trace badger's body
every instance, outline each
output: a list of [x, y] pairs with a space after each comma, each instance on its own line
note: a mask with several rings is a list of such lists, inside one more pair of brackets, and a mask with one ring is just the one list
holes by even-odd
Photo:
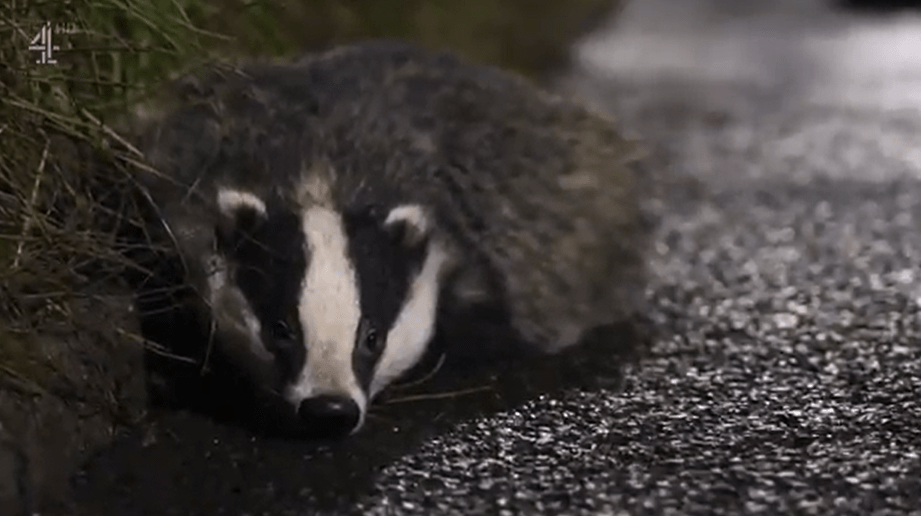
[[493, 69], [466, 64], [450, 55], [428, 53], [404, 44], [380, 41], [345, 47], [285, 63], [256, 63], [220, 68], [178, 82], [170, 105], [144, 121], [139, 144], [152, 166], [164, 175], [149, 174], [144, 182], [184, 260], [189, 282], [198, 290], [219, 346], [263, 389], [287, 400], [293, 410], [338, 420], [340, 431], [358, 429], [370, 399], [420, 360], [433, 335], [440, 306], [492, 302], [502, 306], [520, 340], [549, 353], [578, 342], [586, 330], [617, 321], [636, 308], [642, 289], [646, 231], [633, 161], [633, 145], [619, 136], [609, 121], [570, 102], [538, 90], [522, 79]]

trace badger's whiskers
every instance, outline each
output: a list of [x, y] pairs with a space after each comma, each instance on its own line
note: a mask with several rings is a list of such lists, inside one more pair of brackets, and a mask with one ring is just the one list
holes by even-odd
[[495, 386], [489, 385], [475, 387], [438, 393], [431, 393], [391, 398], [382, 402], [385, 404], [392, 404], [413, 402], [434, 400], [455, 398], [492, 390]]
[[432, 379], [439, 371], [446, 361], [446, 354], [442, 353], [436, 363], [430, 371], [420, 378], [412, 381], [400, 384], [396, 384], [391, 388], [398, 390], [411, 388], [422, 384]]

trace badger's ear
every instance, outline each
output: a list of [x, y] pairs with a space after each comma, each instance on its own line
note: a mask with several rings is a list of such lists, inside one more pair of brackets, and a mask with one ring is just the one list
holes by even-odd
[[267, 216], [267, 209], [264, 201], [254, 194], [241, 190], [229, 188], [220, 188], [217, 192], [216, 202], [219, 215], [219, 220], [216, 229], [219, 243], [232, 245], [242, 237], [249, 235]]
[[428, 239], [433, 225], [429, 211], [423, 206], [416, 204], [407, 204], [394, 207], [388, 214], [384, 221], [384, 227], [399, 244], [409, 247], [414, 247], [420, 245]]

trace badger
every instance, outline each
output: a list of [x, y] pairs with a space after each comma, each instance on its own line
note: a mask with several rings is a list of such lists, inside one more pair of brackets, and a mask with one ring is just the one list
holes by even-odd
[[343, 437], [362, 428], [371, 401], [419, 362], [433, 341], [443, 309], [494, 304], [501, 307], [515, 336], [530, 349], [552, 354], [575, 344], [590, 330], [628, 317], [642, 306], [648, 221], [643, 215], [644, 177], [638, 143], [621, 135], [611, 120], [563, 97], [544, 91], [518, 75], [403, 42], [374, 40], [289, 59], [220, 63], [177, 79], [164, 97], [135, 117], [136, 143], [147, 164], [139, 182], [184, 265], [185, 280], [194, 288], [214, 343], [260, 392], [279, 401], [297, 427]]

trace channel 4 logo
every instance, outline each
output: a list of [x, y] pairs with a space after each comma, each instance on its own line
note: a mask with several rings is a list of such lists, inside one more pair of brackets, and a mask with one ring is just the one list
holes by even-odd
[[46, 22], [30, 42], [29, 50], [38, 53], [38, 57], [35, 62], [37, 64], [58, 64], [53, 53], [60, 50], [60, 46], [54, 44], [54, 35], [59, 34], [72, 34], [79, 31], [72, 25], [58, 25], [52, 26], [51, 22]]

